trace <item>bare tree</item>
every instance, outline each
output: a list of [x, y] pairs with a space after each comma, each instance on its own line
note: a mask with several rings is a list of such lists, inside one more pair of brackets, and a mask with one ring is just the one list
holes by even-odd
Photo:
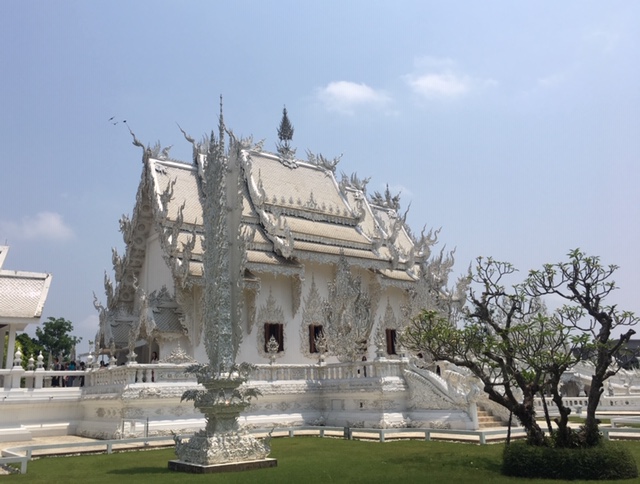
[[612, 277], [618, 266], [613, 265], [603, 266], [599, 257], [588, 256], [578, 249], [569, 252], [569, 261], [564, 263], [548, 264], [538, 271], [531, 271], [525, 285], [525, 292], [534, 297], [554, 294], [566, 301], [565, 305], [556, 311], [557, 318], [574, 333], [586, 334], [590, 340], [590, 346], [585, 356], [592, 358], [595, 367], [588, 393], [588, 403], [585, 424], [580, 430], [580, 435], [586, 446], [596, 445], [600, 438], [596, 416], [596, 412], [601, 396], [604, 391], [604, 381], [618, 372], [620, 366], [613, 364], [627, 348], [627, 343], [635, 333], [635, 329], [629, 328], [619, 337], [613, 337], [614, 330], [635, 325], [639, 319], [632, 312], [619, 310], [615, 305], [605, 305], [605, 299], [617, 288]]
[[559, 388], [561, 375], [579, 360], [587, 343], [587, 335], [573, 334], [561, 315], [549, 315], [539, 295], [531, 293], [530, 278], [523, 284], [514, 284], [508, 290], [504, 283], [517, 271], [511, 264], [478, 257], [468, 296], [468, 303], [460, 313], [460, 321], [450, 321], [442, 314], [432, 310], [425, 310], [403, 333], [403, 344], [411, 350], [430, 353], [434, 359], [447, 361], [468, 369], [481, 380], [489, 399], [505, 407], [516, 416], [526, 430], [529, 443], [533, 445], [547, 445], [544, 432], [536, 420], [535, 397], [544, 390], [550, 392], [561, 416], [556, 420], [558, 428], [553, 431], [558, 446], [571, 446], [575, 439], [568, 425], [569, 408], [564, 406]]

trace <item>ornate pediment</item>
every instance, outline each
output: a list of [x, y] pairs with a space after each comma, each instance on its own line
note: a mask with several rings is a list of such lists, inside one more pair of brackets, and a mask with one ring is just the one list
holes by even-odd
[[286, 341], [288, 332], [284, 331], [283, 335], [285, 343], [284, 344], [285, 351], [281, 351], [273, 355], [269, 355], [269, 353], [265, 352], [265, 331], [263, 331], [261, 326], [267, 324], [285, 324], [285, 319], [283, 310], [274, 297], [271, 288], [266, 303], [260, 307], [257, 318], [259, 325], [257, 336], [257, 349], [259, 354], [266, 357], [272, 356], [275, 357], [279, 357], [283, 356], [287, 347]]
[[324, 309], [324, 301], [321, 296], [316, 285], [314, 276], [312, 275], [311, 287], [304, 301], [304, 308], [302, 318], [302, 323], [300, 327], [300, 350], [304, 356], [311, 357], [309, 341], [310, 334], [309, 325], [320, 325], [324, 327], [326, 325]]
[[153, 307], [178, 307], [178, 304], [165, 285], [158, 291], [154, 291], [148, 296], [149, 305]]
[[357, 277], [351, 274], [351, 270], [346, 258], [342, 253], [337, 266], [335, 279], [329, 283], [329, 296], [324, 305], [324, 319], [327, 325], [325, 333], [328, 341], [329, 351], [341, 361], [355, 361], [360, 359], [366, 351], [374, 319], [373, 305], [371, 296], [365, 288], [361, 277]]

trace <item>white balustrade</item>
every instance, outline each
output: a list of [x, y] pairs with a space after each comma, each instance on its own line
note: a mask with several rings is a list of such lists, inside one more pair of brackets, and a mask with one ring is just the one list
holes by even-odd
[[[186, 364], [170, 364], [166, 363], [148, 364], [139, 364], [135, 363], [119, 366], [112, 366], [82, 370], [44, 370], [40, 360], [36, 368], [25, 370], [20, 366], [15, 366], [11, 369], [0, 369], [0, 380], [4, 380], [4, 391], [18, 388], [29, 389], [55, 388], [64, 386], [63, 381], [70, 386], [84, 386], [90, 393], [92, 388], [100, 389], [100, 393], [111, 390], [115, 391], [128, 385], [139, 384], [194, 382], [196, 376], [185, 373]], [[384, 360], [347, 363], [324, 364], [257, 364], [251, 374], [251, 380], [260, 381], [306, 381], [355, 379], [363, 378], [400, 377], [406, 367], [406, 362], [401, 360]], [[56, 377], [59, 384], [53, 388]]]

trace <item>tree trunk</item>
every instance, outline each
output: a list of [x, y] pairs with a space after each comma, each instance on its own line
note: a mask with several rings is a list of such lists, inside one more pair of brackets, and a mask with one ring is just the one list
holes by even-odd
[[524, 427], [527, 433], [527, 443], [530, 445], [541, 446], [545, 445], [544, 433], [542, 429], [535, 420], [534, 395], [536, 394], [525, 394], [522, 404], [518, 404], [514, 410], [514, 413]]
[[571, 409], [563, 405], [563, 401], [562, 397], [557, 390], [559, 385], [555, 385], [553, 388], [553, 400], [559, 412], [560, 416], [554, 420], [558, 426], [556, 437], [556, 443], [557, 447], [572, 447], [574, 440], [572, 431], [569, 427], [568, 423], [568, 419], [571, 412]]
[[525, 429], [527, 434], [527, 441], [528, 445], [541, 446], [545, 445], [544, 433], [542, 429], [535, 420], [535, 416], [529, 412], [521, 411], [525, 409], [521, 409], [520, 411], [514, 411], [514, 413]]
[[585, 423], [581, 431], [583, 439], [585, 445], [589, 447], [597, 445], [601, 439], [599, 432], [599, 421], [596, 417], [596, 411], [598, 407], [601, 396], [604, 390], [604, 381], [597, 371], [592, 377], [592, 381], [588, 397], [588, 402]]

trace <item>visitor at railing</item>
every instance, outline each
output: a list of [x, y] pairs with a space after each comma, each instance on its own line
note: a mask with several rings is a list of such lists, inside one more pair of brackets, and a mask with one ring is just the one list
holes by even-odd
[[[74, 387], [75, 376], [69, 375], [66, 378], [66, 386], [70, 387]], [[75, 361], [71, 360], [68, 364], [67, 369], [70, 371], [75, 371], [76, 369], [76, 365]]]
[[[54, 371], [58, 371], [63, 370], [63, 368], [60, 362], [58, 357], [55, 357], [54, 361], [54, 365], [53, 367]], [[60, 387], [60, 381], [61, 377], [57, 375], [52, 377], [51, 386], [54, 387]]]
[[[152, 364], [156, 364], [159, 362], [158, 355], [156, 351], [155, 350], [152, 354], [150, 363]], [[154, 370], [151, 370], [151, 382], [155, 382], [155, 374]]]
[[80, 383], [80, 387], [84, 387], [85, 385], [85, 378], [84, 373], [86, 370], [86, 366], [84, 361], [82, 361], [80, 362], [80, 366], [79, 370], [83, 372], [79, 379]]

